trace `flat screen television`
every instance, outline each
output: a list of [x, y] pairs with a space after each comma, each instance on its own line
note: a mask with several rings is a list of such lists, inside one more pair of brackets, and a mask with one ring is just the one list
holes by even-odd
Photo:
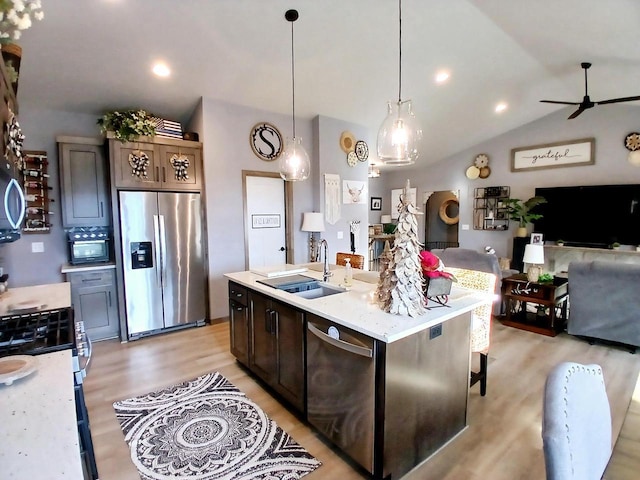
[[537, 207], [532, 211], [543, 214], [543, 218], [534, 222], [534, 232], [543, 233], [545, 241], [564, 240], [567, 245], [600, 248], [608, 248], [615, 242], [625, 245], [640, 245], [640, 184], [631, 185], [606, 185], [536, 188], [535, 194], [544, 197], [548, 202]]

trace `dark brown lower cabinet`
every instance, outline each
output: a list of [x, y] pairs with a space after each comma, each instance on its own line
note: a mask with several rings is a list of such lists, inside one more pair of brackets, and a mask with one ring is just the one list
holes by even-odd
[[249, 327], [250, 323], [249, 314], [247, 289], [232, 282], [229, 282], [229, 311], [230, 333], [230, 351], [236, 357], [238, 361], [246, 366], [249, 366]]
[[263, 295], [249, 291], [250, 343], [249, 368], [300, 411], [304, 412], [304, 313], [290, 306], [271, 299]]

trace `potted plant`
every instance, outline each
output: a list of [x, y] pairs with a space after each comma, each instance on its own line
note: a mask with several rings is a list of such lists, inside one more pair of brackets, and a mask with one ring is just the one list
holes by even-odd
[[516, 198], [512, 198], [505, 200], [506, 208], [510, 219], [518, 222], [519, 227], [517, 232], [517, 236], [522, 237], [526, 237], [527, 233], [527, 225], [533, 221], [542, 218], [542, 214], [531, 213], [531, 210], [536, 206], [547, 202], [544, 197], [538, 196], [534, 196], [525, 201]]
[[618, 250], [620, 248], [620, 244], [621, 243], [615, 242], [611, 244], [611, 248], [615, 250]]
[[116, 139], [124, 143], [136, 140], [140, 136], [154, 137], [156, 132], [154, 116], [148, 113], [144, 110], [139, 109], [137, 110], [111, 111], [107, 113], [98, 119], [97, 123], [100, 127], [101, 133], [113, 132]]
[[557, 245], [560, 246], [564, 246], [565, 242], [563, 239], [558, 239], [556, 242]]

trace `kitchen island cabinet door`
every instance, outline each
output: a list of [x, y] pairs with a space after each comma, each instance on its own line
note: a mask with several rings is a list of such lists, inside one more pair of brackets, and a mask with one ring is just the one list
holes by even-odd
[[251, 291], [249, 295], [250, 315], [251, 319], [250, 326], [250, 349], [249, 368], [300, 412], [304, 412], [304, 313], [286, 304], [272, 300], [268, 297]]
[[251, 340], [249, 365], [250, 369], [266, 382], [272, 386], [276, 377], [277, 361], [275, 312], [272, 308], [272, 303], [270, 299], [262, 295], [251, 292], [249, 295], [249, 299], [251, 322]]
[[238, 361], [246, 366], [249, 366], [249, 310], [247, 304], [247, 297], [248, 293], [246, 288], [229, 281], [229, 312], [230, 334], [230, 351], [236, 357]]
[[84, 322], [86, 332], [91, 340], [99, 340], [118, 337], [119, 331], [119, 325], [115, 276], [115, 269], [103, 269], [86, 272], [68, 273], [71, 284], [71, 302], [74, 309], [75, 320]]
[[301, 412], [304, 411], [304, 380], [305, 376], [304, 367], [304, 313], [290, 306], [273, 301], [273, 308], [276, 312], [277, 318], [277, 376], [274, 388], [295, 407]]
[[111, 216], [109, 210], [110, 204], [107, 191], [107, 178], [106, 159], [104, 153], [103, 146], [97, 145], [95, 139], [87, 139], [87, 143], [58, 143], [59, 153], [59, 164], [62, 189], [61, 190], [63, 227], [86, 227], [109, 226]]

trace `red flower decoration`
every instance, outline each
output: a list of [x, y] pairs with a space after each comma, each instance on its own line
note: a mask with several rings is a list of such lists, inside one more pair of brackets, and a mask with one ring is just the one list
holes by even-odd
[[451, 274], [444, 271], [444, 265], [440, 259], [440, 258], [428, 251], [420, 251], [420, 260], [423, 273], [423, 276], [431, 278], [444, 277], [455, 281], [455, 277]]

